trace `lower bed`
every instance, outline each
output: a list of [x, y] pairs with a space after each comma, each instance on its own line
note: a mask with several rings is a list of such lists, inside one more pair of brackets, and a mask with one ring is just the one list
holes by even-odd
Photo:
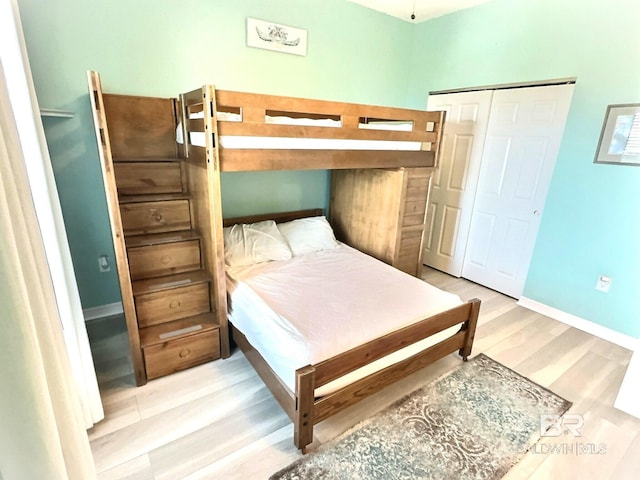
[[[335, 248], [306, 254], [284, 261], [262, 263], [255, 265], [227, 269], [231, 309], [229, 319], [245, 336], [290, 390], [295, 390], [295, 371], [302, 367], [318, 363], [415, 322], [463, 304], [459, 297], [421, 281], [344, 244], [340, 244]], [[315, 389], [315, 397], [321, 397], [430, 346], [456, 333], [460, 327], [455, 325], [417, 343], [404, 348], [323, 386]]]
[[234, 339], [294, 422], [294, 444], [302, 450], [313, 441], [313, 425], [392, 383], [457, 350], [465, 360], [470, 355], [480, 302], [476, 299], [465, 303], [457, 296], [441, 290], [346, 245], [340, 244], [335, 248], [309, 253], [289, 259], [227, 269], [230, 320]]

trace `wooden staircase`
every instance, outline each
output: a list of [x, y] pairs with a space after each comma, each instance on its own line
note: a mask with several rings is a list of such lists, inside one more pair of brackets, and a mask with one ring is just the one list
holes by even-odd
[[220, 357], [219, 330], [209, 296], [211, 277], [202, 269], [201, 236], [192, 226], [190, 197], [182, 179], [181, 162], [167, 159], [140, 162], [114, 159], [114, 166], [134, 300], [147, 380]]
[[[207, 169], [180, 158], [174, 134], [177, 106], [174, 99], [159, 99], [103, 94], [98, 76], [90, 72], [89, 77], [97, 136], [99, 144], [124, 308], [137, 384], [142, 385], [148, 380], [229, 355], [229, 344], [226, 323], [226, 304], [221, 304], [218, 288], [222, 288], [220, 272], [213, 272], [216, 252], [212, 239], [222, 233], [209, 231], [211, 222], [198, 220], [207, 217], [212, 198], [192, 190], [206, 181]], [[167, 118], [171, 118], [171, 127], [166, 126]], [[171, 141], [166, 142], [165, 135], [169, 135]]]

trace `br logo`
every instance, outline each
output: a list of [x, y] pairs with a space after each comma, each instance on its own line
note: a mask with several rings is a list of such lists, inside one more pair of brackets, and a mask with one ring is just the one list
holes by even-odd
[[584, 419], [582, 415], [572, 414], [559, 415], [555, 414], [550, 414], [548, 415], [540, 415], [540, 435], [543, 437], [558, 437], [564, 434], [569, 434], [575, 437], [581, 437], [580, 429], [584, 426]]

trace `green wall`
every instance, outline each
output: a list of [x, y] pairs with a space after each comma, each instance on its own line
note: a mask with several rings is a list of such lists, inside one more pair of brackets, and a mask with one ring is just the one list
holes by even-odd
[[[113, 253], [86, 90], [85, 70], [99, 70], [106, 92], [168, 96], [211, 82], [219, 88], [424, 108], [428, 91], [481, 85], [577, 77], [576, 88], [524, 295], [534, 300], [629, 335], [640, 337], [640, 321], [632, 314], [640, 290], [639, 217], [640, 168], [592, 164], [606, 105], [640, 102], [640, 2], [633, 0], [611, 0], [605, 3], [577, 0], [497, 0], [468, 10], [413, 25], [341, 0], [190, 0], [182, 3], [171, 0], [104, 1], [92, 0], [19, 0], [30, 60], [40, 105], [74, 111], [72, 120], [46, 119], [45, 124], [84, 308], [101, 305], [120, 300], [115, 273], [98, 274], [97, 255]], [[327, 171], [225, 174], [223, 178], [223, 210], [230, 215], [327, 204]], [[309, 55], [301, 57], [245, 47], [245, 20], [248, 15], [309, 30]], [[614, 278], [610, 292], [604, 295], [593, 288], [600, 273]]]
[[[635, 314], [637, 300], [640, 296], [640, 248], [640, 167], [596, 165], [593, 161], [606, 106], [617, 103], [640, 103], [640, 3], [635, 0], [612, 0], [605, 3], [579, 0], [497, 0], [481, 6], [420, 24], [416, 27], [409, 93], [410, 103], [416, 106], [426, 106], [427, 92], [433, 90], [570, 77], [577, 77], [574, 96], [524, 292], [526, 297], [634, 337], [640, 337], [640, 320]], [[595, 290], [596, 279], [603, 274], [611, 276], [613, 280], [610, 292], [605, 294]]]
[[[74, 119], [46, 118], [44, 123], [84, 309], [120, 301], [116, 272], [98, 273], [97, 257], [105, 253], [114, 258], [103, 188], [87, 93], [86, 70], [92, 69], [100, 72], [105, 92], [159, 96], [173, 96], [211, 82], [218, 88], [356, 102], [401, 106], [406, 99], [408, 58], [398, 54], [411, 48], [411, 25], [342, 0], [185, 0], [18, 0], [38, 99], [41, 106], [73, 111]], [[297, 208], [326, 207], [328, 199], [328, 175], [326, 171], [237, 173], [223, 175], [223, 212], [231, 216]], [[246, 47], [246, 16], [308, 29], [308, 54], [304, 57]]]

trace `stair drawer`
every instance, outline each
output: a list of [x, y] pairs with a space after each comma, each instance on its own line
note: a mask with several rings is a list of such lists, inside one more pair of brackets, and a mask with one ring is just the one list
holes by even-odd
[[220, 357], [220, 347], [219, 330], [216, 329], [150, 346], [143, 349], [146, 368], [147, 378], [150, 379], [173, 373]]
[[155, 245], [129, 248], [128, 253], [130, 272], [132, 280], [136, 280], [155, 277], [188, 271], [201, 269], [200, 245], [198, 240], [191, 240], [189, 241], [179, 242], [168, 244]]
[[168, 193], [179, 193], [183, 192], [180, 162], [118, 162], [114, 164], [114, 171], [118, 192], [121, 195], [159, 194]]
[[209, 292], [209, 283], [199, 284], [175, 288], [169, 290], [142, 295], [135, 298], [136, 310], [139, 328], [141, 328], [158, 324], [184, 317], [193, 316], [210, 311]]
[[160, 201], [133, 203], [121, 204], [120, 207], [123, 229], [125, 235], [132, 235], [184, 230], [189, 230], [191, 227], [189, 200], [168, 200], [166, 201]]

